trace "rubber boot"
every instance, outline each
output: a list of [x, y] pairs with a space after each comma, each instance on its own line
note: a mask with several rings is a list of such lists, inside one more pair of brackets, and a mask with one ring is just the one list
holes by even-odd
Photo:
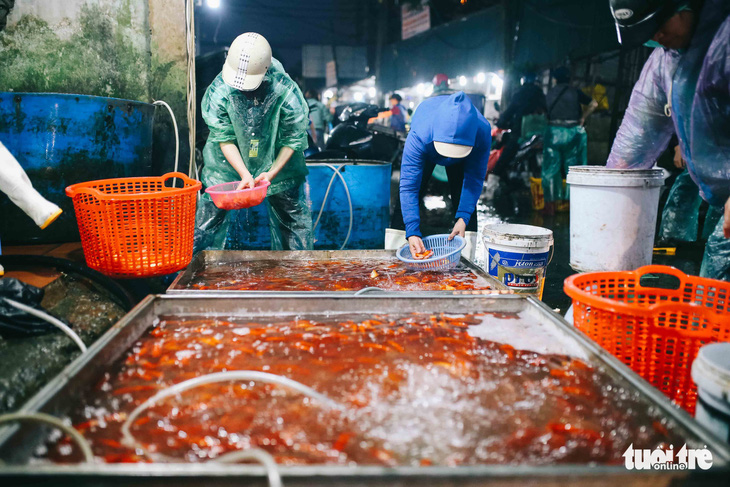
[[467, 231], [465, 234], [466, 246], [462, 252], [462, 255], [468, 259], [473, 262], [476, 256], [476, 252], [478, 232]]
[[385, 244], [384, 248], [387, 250], [396, 250], [400, 248], [407, 243], [406, 236], [406, 232], [403, 230], [398, 230], [390, 228], [386, 228], [385, 235]]

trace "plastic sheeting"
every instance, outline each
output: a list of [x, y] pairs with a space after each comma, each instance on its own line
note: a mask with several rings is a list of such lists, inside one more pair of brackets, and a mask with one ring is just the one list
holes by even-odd
[[301, 92], [276, 59], [272, 59], [272, 63], [259, 88], [249, 92], [239, 91], [227, 85], [219, 74], [208, 88], [203, 98], [201, 106], [203, 117], [210, 130], [207, 142], [203, 152], [204, 162], [201, 178], [205, 187], [240, 180], [240, 176], [225, 158], [219, 144], [223, 142], [235, 142], [246, 166], [254, 178], [270, 169], [280, 150], [285, 146], [293, 149], [294, 153], [286, 165], [272, 181], [267, 195], [273, 195], [301, 185], [307, 174], [303, 152], [308, 146], [306, 131], [309, 123], [307, 104]]
[[22, 282], [14, 278], [5, 278], [0, 281], [0, 336], [9, 337], [20, 337], [38, 335], [57, 330], [57, 328], [46, 321], [19, 309], [18, 309], [3, 299], [7, 298], [41, 311], [45, 311], [41, 304], [44, 294], [44, 290]]
[[[670, 191], [663, 211], [658, 239], [667, 243], [676, 242], [693, 242], [697, 240], [699, 225], [699, 212], [702, 200], [699, 194], [699, 189], [685, 169], [676, 179]], [[710, 206], [707, 213], [703, 227], [702, 240], [707, 239], [714, 230], [723, 213], [723, 208]]]
[[713, 232], [709, 237], [706, 245], [705, 252], [699, 276], [728, 281], [730, 281], [730, 239], [725, 238], [723, 233], [724, 217], [721, 217]]
[[564, 187], [563, 182], [571, 166], [587, 164], [587, 135], [584, 126], [565, 127], [552, 125], [547, 128], [544, 144], [542, 170], [542, 181], [545, 202], [554, 202], [569, 199], [569, 189]]

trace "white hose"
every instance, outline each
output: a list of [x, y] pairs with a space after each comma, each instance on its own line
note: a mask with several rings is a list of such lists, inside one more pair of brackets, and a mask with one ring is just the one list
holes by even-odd
[[[332, 185], [336, 178], [336, 174], [333, 174], [330, 180], [326, 190], [320, 210], [316, 219], [313, 226], [313, 231], [315, 231], [319, 223], [321, 217], [323, 213]], [[342, 165], [338, 167], [342, 168]]]
[[[132, 424], [142, 412], [161, 400], [178, 394], [190, 389], [203, 385], [220, 382], [227, 382], [235, 380], [258, 381], [275, 384], [292, 389], [319, 401], [332, 409], [345, 410], [343, 406], [303, 384], [284, 377], [264, 372], [240, 370], [215, 373], [209, 374], [182, 382], [160, 391], [135, 408], [123, 424], [121, 428], [122, 436], [122, 443], [127, 447], [142, 450], [144, 454], [152, 458], [174, 461], [176, 460], [160, 454], [152, 454], [140, 443], [135, 439], [130, 430]], [[281, 480], [272, 456], [260, 449], [250, 449], [243, 451], [229, 453], [211, 461], [222, 463], [231, 463], [241, 460], [248, 459], [258, 461], [266, 467], [270, 485], [274, 487], [281, 486]]]
[[330, 164], [322, 164], [327, 167], [335, 171], [329, 183], [317, 218], [313, 227], [313, 231], [315, 230], [319, 222], [325, 207], [330, 191], [332, 185], [334, 181], [335, 177], [339, 176], [344, 187], [348, 201], [349, 207], [349, 218], [350, 216], [348, 232], [340, 250], [344, 250], [350, 238], [354, 219], [352, 201], [348, 186], [345, 179], [341, 174], [340, 171], [344, 166], [343, 164], [337, 167]]
[[236, 463], [243, 460], [253, 460], [263, 465], [266, 469], [270, 487], [282, 487], [282, 481], [275, 459], [267, 451], [257, 448], [231, 452], [212, 460], [213, 463], [222, 463], [227, 464], [232, 463]]
[[84, 457], [85, 462], [90, 463], [94, 463], [94, 456], [89, 444], [83, 436], [74, 428], [65, 424], [59, 418], [42, 413], [11, 413], [9, 414], [0, 415], [0, 424], [11, 422], [38, 422], [50, 425], [66, 433], [79, 447]]
[[[179, 162], [179, 138], [178, 127], [175, 116], [170, 106], [165, 102], [161, 100], [157, 100], [152, 103], [155, 105], [162, 106], [166, 107], [169, 112], [173, 122], [176, 144], [174, 171], [174, 172], [178, 172]], [[177, 178], [173, 178], [173, 186], [176, 186]]]
[[385, 292], [385, 290], [381, 288], [377, 287], [366, 287], [361, 289], [354, 294], [354, 296], [359, 296], [367, 293], [372, 291], [376, 291]]
[[87, 348], [78, 335], [69, 327], [63, 322], [47, 313], [8, 298], [2, 298], [7, 302], [16, 308], [41, 319], [55, 326], [60, 329], [75, 342], [77, 346], [81, 349], [82, 353], [86, 352]]

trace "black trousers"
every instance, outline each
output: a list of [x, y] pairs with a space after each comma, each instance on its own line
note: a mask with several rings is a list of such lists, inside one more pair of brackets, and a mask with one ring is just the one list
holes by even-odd
[[[455, 211], [459, 208], [460, 201], [464, 178], [464, 163], [460, 163], [445, 167], [446, 170], [449, 188], [450, 197]], [[419, 195], [419, 203], [423, 200], [429, 183], [435, 168], [435, 164], [426, 164], [424, 167]], [[399, 230], [405, 230], [400, 202], [400, 198], [398, 198], [390, 227]], [[478, 228], [477, 223], [476, 207], [470, 218], [466, 231], [471, 231], [476, 232]]]

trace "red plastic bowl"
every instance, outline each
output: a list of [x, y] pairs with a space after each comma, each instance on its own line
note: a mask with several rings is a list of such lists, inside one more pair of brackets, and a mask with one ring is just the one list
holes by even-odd
[[211, 197], [213, 202], [218, 208], [226, 210], [234, 210], [253, 207], [262, 203], [265, 199], [270, 182], [263, 180], [257, 183], [253, 189], [236, 190], [236, 188], [241, 182], [235, 182], [219, 184], [205, 190]]

